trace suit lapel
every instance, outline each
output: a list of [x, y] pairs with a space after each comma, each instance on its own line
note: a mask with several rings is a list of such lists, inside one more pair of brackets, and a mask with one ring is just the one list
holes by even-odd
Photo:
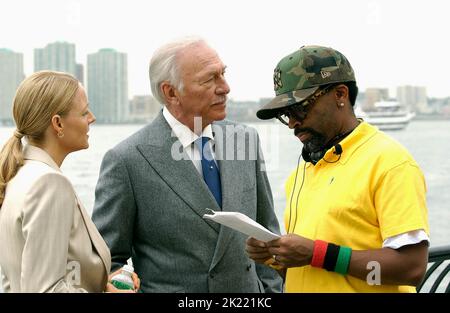
[[[171, 129], [161, 112], [149, 128], [149, 144], [141, 144], [136, 147], [142, 155], [159, 175], [169, 186], [195, 213], [201, 217], [208, 212], [206, 208], [214, 210], [220, 210], [213, 196], [189, 157], [184, 152], [178, 139], [171, 136]], [[218, 232], [220, 226], [216, 223], [204, 220], [208, 225]], [[177, 154], [175, 158], [171, 154]]]
[[111, 266], [111, 258], [110, 253], [106, 244], [96, 228], [81, 202], [79, 201], [78, 196], [76, 196], [78, 207], [92, 243], [104, 264], [106, 273], [106, 277], [108, 277], [110, 272]]
[[[234, 131], [230, 131], [226, 132], [226, 128], [217, 123], [213, 124], [213, 130], [215, 135], [216, 147], [215, 151], [219, 166], [221, 179], [222, 193], [222, 211], [237, 211], [241, 210], [239, 201], [242, 190], [242, 185], [236, 183], [236, 176], [242, 170], [238, 166], [240, 161], [230, 160], [225, 160], [227, 149], [232, 149], [234, 155], [236, 145], [235, 144], [228, 146], [225, 144], [234, 142], [230, 137], [234, 135]], [[215, 267], [222, 257], [226, 250], [232, 236], [235, 235], [235, 231], [225, 226], [221, 226], [215, 252], [213, 258], [210, 269], [211, 268]]]

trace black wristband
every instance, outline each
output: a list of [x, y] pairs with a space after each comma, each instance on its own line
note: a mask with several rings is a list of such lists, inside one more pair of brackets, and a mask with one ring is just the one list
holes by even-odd
[[323, 268], [327, 270], [328, 271], [334, 271], [337, 260], [339, 254], [340, 246], [330, 243], [328, 243], [328, 245], [324, 261]]

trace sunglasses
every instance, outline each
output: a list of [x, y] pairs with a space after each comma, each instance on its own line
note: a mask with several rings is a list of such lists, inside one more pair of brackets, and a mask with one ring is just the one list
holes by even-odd
[[281, 111], [277, 114], [276, 118], [282, 123], [287, 126], [289, 125], [289, 119], [292, 118], [298, 121], [302, 121], [306, 118], [307, 112], [312, 105], [316, 103], [319, 98], [329, 92], [334, 86], [327, 86], [317, 92], [306, 99], [300, 102], [296, 103]]

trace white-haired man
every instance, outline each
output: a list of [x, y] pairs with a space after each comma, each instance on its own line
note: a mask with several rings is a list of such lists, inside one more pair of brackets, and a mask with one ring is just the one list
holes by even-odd
[[[203, 39], [187, 38], [165, 45], [155, 52], [150, 63], [150, 78], [153, 95], [165, 106], [153, 122], [109, 151], [104, 157], [96, 190], [96, 198], [93, 219], [111, 249], [113, 268], [121, 267], [130, 256], [141, 281], [141, 289], [145, 292], [281, 292], [282, 280], [273, 269], [254, 263], [245, 253], [245, 235], [203, 219], [208, 210], [239, 211], [248, 215], [273, 231], [279, 233], [279, 227], [274, 211], [270, 187], [265, 173], [256, 130], [224, 120], [227, 95], [230, 89], [225, 79], [225, 66], [215, 51]], [[235, 152], [249, 151], [246, 158], [235, 159]]]

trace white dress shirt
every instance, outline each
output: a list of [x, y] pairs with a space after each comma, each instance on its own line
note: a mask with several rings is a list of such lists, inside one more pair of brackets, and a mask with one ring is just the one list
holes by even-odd
[[172, 130], [172, 135], [177, 137], [182, 145], [183, 149], [192, 161], [195, 167], [202, 177], [203, 177], [202, 167], [201, 162], [201, 155], [199, 150], [195, 142], [199, 137], [207, 137], [211, 139], [205, 144], [209, 144], [216, 164], [216, 156], [214, 150], [214, 143], [215, 145], [214, 137], [211, 125], [206, 126], [203, 130], [201, 136], [199, 136], [193, 132], [187, 126], [183, 124], [174, 117], [165, 106], [163, 109], [163, 115]]

